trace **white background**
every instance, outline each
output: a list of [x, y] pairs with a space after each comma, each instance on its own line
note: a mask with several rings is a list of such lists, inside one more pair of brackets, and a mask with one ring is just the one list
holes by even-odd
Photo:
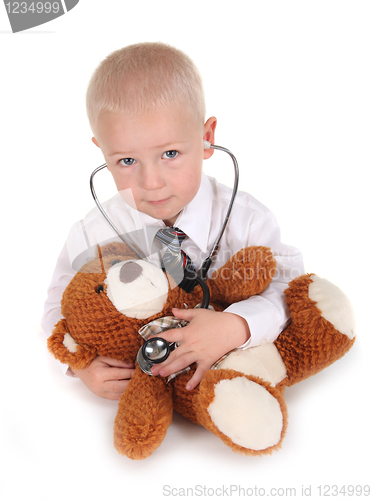
[[[298, 498], [311, 485], [311, 498], [318, 497], [317, 485], [365, 485], [370, 481], [371, 411], [370, 407], [371, 293], [370, 289], [371, 215], [371, 87], [372, 7], [368, 1], [280, 1], [156, 1], [82, 0], [72, 11], [56, 20], [23, 33], [12, 34], [4, 7], [0, 6], [1, 248], [1, 467], [0, 496], [7, 500], [23, 498], [30, 500], [88, 499], [141, 497], [166, 498], [169, 484], [180, 496], [184, 487], [211, 496], [223, 495], [219, 487], [266, 488], [296, 488]], [[241, 186], [273, 210], [282, 228], [282, 241], [302, 249], [307, 272], [315, 272], [339, 285], [350, 297], [356, 310], [358, 339], [351, 353], [330, 368], [286, 391], [289, 418], [288, 432], [281, 451], [262, 458], [237, 455], [207, 431], [176, 416], [162, 446], [148, 460], [135, 462], [118, 455], [112, 445], [112, 426], [118, 404], [95, 397], [77, 380], [65, 377], [47, 351], [39, 325], [51, 273], [70, 226], [93, 206], [87, 180], [93, 168], [103, 162], [100, 152], [93, 144], [85, 112], [85, 88], [94, 69], [108, 53], [125, 45], [145, 41], [163, 41], [182, 49], [195, 60], [204, 78], [208, 114], [218, 118], [216, 143], [232, 149], [240, 162]], [[218, 151], [206, 164], [206, 170], [228, 184], [233, 181], [230, 160]]]

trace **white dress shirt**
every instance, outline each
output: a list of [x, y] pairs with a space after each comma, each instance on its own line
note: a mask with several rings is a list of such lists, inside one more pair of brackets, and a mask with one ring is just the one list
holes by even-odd
[[[227, 262], [229, 258], [242, 248], [249, 246], [266, 246], [271, 248], [277, 262], [277, 270], [272, 282], [263, 293], [232, 305], [225, 310], [245, 318], [250, 328], [251, 337], [242, 348], [253, 347], [268, 342], [273, 342], [289, 322], [289, 313], [285, 303], [283, 291], [291, 280], [304, 272], [301, 253], [295, 248], [280, 242], [280, 230], [273, 214], [250, 194], [238, 191], [228, 224], [220, 242], [219, 249], [209, 271], [208, 276]], [[120, 240], [96, 207], [82, 220], [74, 224], [58, 259], [49, 289], [42, 320], [42, 327], [47, 337], [51, 334], [55, 325], [61, 317], [60, 301], [64, 290], [78, 269], [95, 255], [95, 245], [114, 240]], [[204, 260], [211, 250], [224, 220], [230, 202], [232, 190], [203, 174], [200, 188], [196, 196], [180, 213], [174, 224], [188, 235], [181, 247], [191, 257], [196, 269], [200, 269]], [[152, 241], [157, 230], [165, 226], [163, 222], [137, 211], [124, 201], [130, 195], [130, 191], [119, 193], [103, 204], [105, 210], [121, 233], [142, 248], [147, 257], [151, 252]]]

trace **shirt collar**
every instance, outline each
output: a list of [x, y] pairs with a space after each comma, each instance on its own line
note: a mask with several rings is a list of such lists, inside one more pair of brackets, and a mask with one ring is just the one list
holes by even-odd
[[211, 184], [207, 176], [203, 173], [199, 190], [193, 200], [182, 210], [177, 219], [175, 225], [184, 231], [187, 235], [199, 248], [202, 252], [206, 252], [208, 248], [208, 242], [211, 223], [212, 210], [213, 192]]

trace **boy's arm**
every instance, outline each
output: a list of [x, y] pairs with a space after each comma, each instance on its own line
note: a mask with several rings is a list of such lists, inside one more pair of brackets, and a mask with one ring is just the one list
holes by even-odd
[[[134, 365], [110, 358], [97, 356], [87, 368], [77, 370], [77, 369], [72, 370], [67, 364], [60, 363], [63, 372], [67, 375], [72, 376], [76, 376], [95, 394], [102, 397], [113, 400], [118, 400], [126, 388], [134, 372]], [[61, 301], [63, 293], [65, 289], [73, 277], [75, 273], [71, 266], [66, 244], [65, 244], [57, 260], [56, 266], [48, 290], [48, 295], [45, 304], [41, 324], [43, 331], [48, 338], [51, 336], [56, 324], [62, 319], [61, 308]]]
[[[250, 331], [250, 340], [241, 348], [254, 347], [267, 342], [273, 342], [287, 325], [290, 320], [290, 316], [283, 292], [294, 278], [304, 273], [304, 266], [301, 252], [296, 248], [282, 243], [280, 229], [275, 217], [272, 212], [268, 211], [255, 220], [250, 226], [241, 243], [235, 242], [239, 246], [258, 246], [262, 245], [271, 249], [276, 261], [276, 272], [270, 284], [263, 292], [248, 299], [231, 305], [224, 311], [233, 313], [245, 319], [249, 325]], [[234, 233], [239, 235], [239, 229], [243, 233], [244, 212], [236, 214], [235, 219], [231, 219]]]
[[290, 319], [289, 311], [285, 301], [284, 290], [288, 287], [288, 283], [272, 283], [265, 291], [258, 295], [231, 305], [225, 311], [239, 316], [249, 324], [250, 332], [250, 336], [248, 340], [239, 347], [243, 349], [250, 347], [255, 347], [267, 342], [274, 342], [280, 333], [288, 326]]
[[[252, 223], [247, 230], [248, 234], [244, 234], [244, 212], [237, 213], [231, 221], [237, 235], [235, 245], [236, 251], [246, 246], [262, 245], [271, 248], [277, 263], [277, 271], [272, 281], [265, 291], [260, 294], [232, 305], [222, 313], [204, 310], [189, 310], [175, 311], [175, 315], [191, 322], [185, 328], [167, 331], [162, 337], [171, 342], [179, 342], [180, 346], [174, 350], [166, 361], [156, 366], [152, 371], [163, 376], [167, 376], [190, 365], [195, 361], [198, 365], [198, 369], [188, 384], [188, 388], [192, 389], [200, 382], [205, 371], [211, 367], [219, 358], [233, 349], [252, 347], [268, 342], [273, 342], [288, 323], [290, 317], [283, 293], [291, 280], [304, 272], [301, 253], [295, 248], [282, 244], [280, 240], [280, 231], [275, 218], [270, 211]], [[230, 233], [230, 241], [234, 240]]]

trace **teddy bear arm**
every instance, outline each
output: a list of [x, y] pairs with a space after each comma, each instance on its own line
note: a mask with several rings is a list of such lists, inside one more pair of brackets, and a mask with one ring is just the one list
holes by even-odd
[[268, 286], [274, 276], [276, 269], [276, 261], [270, 249], [262, 246], [253, 246], [242, 249], [238, 252], [223, 266], [218, 270], [213, 273], [212, 277], [208, 282], [210, 287], [213, 300], [225, 301], [228, 296], [228, 303], [234, 303], [260, 293]]
[[173, 406], [171, 385], [166, 383], [165, 378], [149, 376], [136, 365], [134, 374], [120, 400], [114, 426], [114, 444], [119, 453], [133, 459], [143, 459], [149, 456], [162, 442], [172, 419]]
[[51, 336], [47, 339], [47, 345], [49, 350], [54, 356], [58, 360], [64, 364], [68, 364], [73, 369], [82, 369], [87, 367], [96, 356], [95, 350], [88, 350], [81, 345], [77, 344], [69, 332], [66, 319], [62, 318], [56, 325]]

